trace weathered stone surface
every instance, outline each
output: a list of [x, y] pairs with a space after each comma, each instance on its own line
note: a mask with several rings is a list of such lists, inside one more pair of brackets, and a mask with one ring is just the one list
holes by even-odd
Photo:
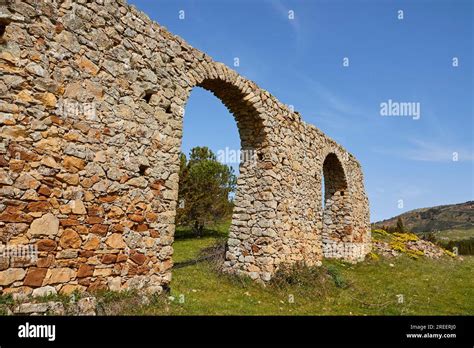
[[45, 286], [43, 287], [37, 288], [33, 290], [32, 295], [34, 297], [42, 297], [50, 295], [56, 295], [57, 293], [55, 287], [51, 286]]
[[21, 314], [23, 315], [27, 314], [32, 315], [42, 315], [46, 314], [57, 315], [64, 315], [65, 311], [63, 303], [59, 302], [49, 301], [50, 302], [30, 303], [23, 303], [18, 306], [14, 308], [13, 312], [17, 314]]
[[[61, 2], [51, 0], [38, 12], [18, 1], [8, 7], [13, 16], [23, 16], [8, 33], [8, 47], [0, 53], [5, 73], [0, 75], [0, 138], [0, 213], [0, 242], [38, 245], [41, 255], [36, 263], [24, 265], [25, 269], [48, 268], [43, 284], [55, 284], [64, 294], [74, 288], [86, 290], [144, 288], [159, 292], [170, 283], [179, 179], [179, 156], [183, 126], [183, 111], [193, 87], [201, 87], [213, 93], [234, 114], [245, 156], [241, 164], [233, 218], [223, 270], [267, 282], [280, 265], [301, 262], [317, 266], [324, 257], [359, 261], [369, 252], [371, 244], [368, 204], [360, 164], [346, 150], [315, 127], [303, 122], [300, 115], [281, 103], [268, 92], [168, 32], [122, 1], [94, 1]], [[17, 270], [10, 276], [4, 292], [20, 290], [26, 275]], [[39, 285], [35, 271], [31, 271], [27, 283]], [[9, 263], [2, 263], [2, 272], [19, 268]]]
[[15, 182], [13, 186], [23, 190], [32, 189], [36, 189], [40, 184], [40, 182], [28, 174], [21, 174]]
[[91, 316], [95, 316], [96, 314], [97, 302], [95, 298], [93, 297], [87, 297], [79, 300], [77, 304], [79, 311], [80, 315]]
[[0, 272], [0, 285], [2, 286], [6, 286], [11, 284], [17, 281], [24, 279], [26, 272], [24, 269], [20, 268], [10, 268], [8, 269]]
[[52, 237], [58, 234], [59, 228], [59, 221], [53, 214], [49, 213], [33, 221], [27, 234], [36, 235], [44, 235]]
[[83, 248], [85, 250], [97, 250], [100, 244], [100, 238], [94, 235], [90, 235], [86, 242], [84, 243]]
[[146, 256], [141, 253], [135, 251], [131, 253], [130, 258], [132, 260], [139, 265], [141, 265], [145, 262], [146, 258]]
[[56, 249], [57, 248], [57, 244], [54, 240], [48, 239], [43, 239], [39, 241], [38, 240], [37, 245], [38, 251], [52, 251]]
[[67, 284], [63, 286], [62, 286], [60, 290], [60, 294], [66, 295], [70, 295], [75, 292], [81, 292], [85, 291], [86, 287], [81, 285], [75, 284]]
[[5, 185], [12, 185], [13, 183], [13, 181], [10, 176], [8, 172], [2, 169], [0, 169], [0, 184]]
[[74, 185], [74, 186], [79, 184], [79, 175], [75, 174], [58, 174], [57, 177], [59, 180], [65, 182], [65, 183], [70, 185]]
[[23, 283], [25, 286], [36, 287], [41, 287], [42, 284], [47, 272], [47, 269], [43, 268], [30, 268], [28, 271]]
[[86, 209], [83, 202], [81, 200], [77, 199], [72, 201], [71, 202], [71, 210], [73, 214], [84, 215], [87, 213]]
[[99, 69], [97, 65], [96, 65], [88, 59], [84, 57], [80, 57], [76, 62], [80, 69], [92, 75], [96, 75], [98, 73]]
[[108, 237], [105, 243], [111, 248], [116, 249], [122, 249], [126, 247], [126, 245], [123, 239], [121, 234], [115, 233]]
[[63, 162], [63, 166], [68, 170], [72, 170], [72, 169], [76, 170], [80, 170], [84, 169], [85, 165], [85, 164], [84, 160], [81, 159], [76, 157], [70, 156], [65, 156]]
[[62, 234], [60, 240], [59, 244], [60, 244], [62, 248], [71, 248], [75, 249], [79, 248], [82, 242], [81, 238], [77, 232], [72, 229], [66, 229]]
[[44, 283], [46, 285], [56, 284], [61, 283], [65, 283], [69, 281], [74, 278], [75, 278], [76, 274], [76, 273], [73, 269], [67, 268], [54, 268], [48, 270]]
[[126, 182], [128, 185], [137, 187], [142, 188], [146, 188], [148, 184], [148, 182], [145, 178], [141, 177], [137, 177], [139, 178], [133, 178]]

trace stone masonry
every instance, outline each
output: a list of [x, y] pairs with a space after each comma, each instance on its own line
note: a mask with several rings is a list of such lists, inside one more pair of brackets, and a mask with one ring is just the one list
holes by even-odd
[[[268, 281], [280, 265], [300, 262], [318, 266], [324, 256], [358, 261], [370, 250], [370, 232], [368, 202], [364, 189], [362, 170], [357, 160], [342, 147], [313, 126], [303, 122], [297, 112], [293, 112], [269, 93], [174, 35], [122, 0], [12, 0], [0, 8], [0, 238], [4, 252], [0, 254], [0, 292], [30, 294], [80, 291], [138, 289], [159, 293], [168, 287], [171, 278], [175, 212], [177, 204], [179, 160], [184, 109], [191, 90], [196, 86], [204, 87], [218, 97], [233, 114], [239, 130], [242, 149], [251, 151], [257, 155], [242, 163], [224, 267], [227, 272], [243, 274], [260, 281]], [[322, 179], [324, 173], [324, 209], [322, 202]]]

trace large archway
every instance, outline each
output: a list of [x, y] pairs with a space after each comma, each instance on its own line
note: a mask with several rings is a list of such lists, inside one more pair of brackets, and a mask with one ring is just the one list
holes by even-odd
[[271, 270], [255, 268], [255, 261], [253, 253], [256, 249], [253, 243], [245, 242], [259, 222], [258, 216], [260, 212], [266, 210], [264, 202], [260, 202], [257, 194], [263, 190], [264, 184], [261, 179], [265, 168], [264, 164], [266, 137], [262, 116], [257, 109], [258, 105], [254, 95], [239, 88], [238, 83], [234, 83], [218, 78], [208, 78], [198, 83], [187, 91], [188, 97], [195, 87], [200, 87], [210, 92], [225, 106], [235, 119], [240, 139], [240, 159], [237, 186], [233, 202], [234, 206], [226, 248], [226, 260], [225, 267], [230, 270], [242, 271], [238, 264], [248, 262], [249, 269], [244, 268], [244, 272], [253, 274], [255, 278], [260, 277], [261, 272], [271, 273]]

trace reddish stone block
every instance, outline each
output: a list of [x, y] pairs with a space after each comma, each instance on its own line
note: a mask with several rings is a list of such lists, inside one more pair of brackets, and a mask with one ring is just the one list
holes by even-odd
[[115, 263], [117, 259], [117, 255], [111, 254], [105, 254], [102, 258], [102, 263], [106, 264], [110, 264]]
[[124, 262], [128, 260], [128, 256], [124, 254], [119, 254], [117, 257], [116, 262], [119, 263]]
[[31, 222], [33, 219], [33, 217], [21, 211], [20, 207], [14, 206], [8, 206], [0, 215], [0, 221], [5, 222]]
[[138, 214], [129, 214], [128, 217], [131, 221], [138, 222], [143, 222], [145, 219], [142, 215]]
[[57, 248], [57, 244], [54, 240], [48, 239], [43, 239], [39, 241], [38, 240], [37, 245], [38, 251], [52, 251], [56, 249]]
[[61, 118], [57, 116], [53, 115], [51, 115], [50, 118], [51, 122], [57, 125], [62, 125], [64, 122], [65, 121]]
[[130, 255], [130, 259], [139, 265], [142, 265], [146, 260], [146, 256], [143, 254], [136, 251], [132, 251], [132, 252]]
[[88, 208], [87, 209], [88, 215], [91, 216], [100, 216], [104, 214], [104, 211], [102, 207], [98, 206], [92, 206]]
[[90, 284], [91, 283], [90, 278], [82, 278], [78, 279], [78, 284], [83, 286], [88, 287]]
[[115, 224], [111, 226], [111, 230], [115, 232], [123, 232], [125, 230], [123, 225], [119, 224]]
[[94, 251], [92, 250], [82, 250], [80, 251], [79, 252], [79, 256], [85, 258], [89, 258], [93, 256], [94, 256]]
[[8, 162], [5, 158], [4, 155], [0, 155], [0, 167], [6, 167], [8, 166]]
[[151, 189], [160, 191], [164, 185], [164, 181], [162, 180], [158, 180], [156, 181], [150, 185]]
[[107, 233], [109, 225], [100, 224], [95, 224], [90, 228], [90, 232], [96, 234], [103, 236], [105, 236]]
[[10, 161], [10, 162], [9, 166], [11, 171], [16, 172], [21, 172], [23, 169], [25, 165], [25, 161], [17, 160], [13, 161]]
[[55, 259], [53, 255], [48, 255], [47, 257], [39, 258], [38, 259], [36, 265], [40, 268], [48, 268], [52, 266], [54, 262]]
[[61, 226], [65, 227], [72, 226], [80, 225], [80, 222], [76, 219], [61, 219], [60, 222]]
[[147, 231], [148, 229], [148, 225], [146, 224], [140, 224], [136, 226], [136, 231], [141, 232]]
[[158, 216], [157, 214], [152, 212], [148, 212], [147, 214], [146, 212], [146, 220], [149, 222], [155, 222], [157, 220]]
[[36, 201], [38, 202], [33, 202], [29, 203], [26, 209], [29, 212], [47, 212], [52, 208], [50, 203], [46, 201]]
[[43, 185], [39, 188], [38, 193], [40, 194], [48, 197], [50, 196], [52, 192], [50, 188], [48, 186], [44, 185]]
[[85, 264], [82, 264], [79, 268], [77, 272], [77, 278], [83, 278], [92, 276], [94, 271], [94, 266], [89, 265]]
[[31, 161], [39, 161], [40, 157], [35, 153], [31, 151], [26, 149], [19, 145], [15, 143], [11, 143], [8, 148], [8, 152], [10, 156], [10, 158], [18, 158], [18, 156], [20, 160]]
[[87, 289], [88, 292], [96, 292], [102, 290], [106, 290], [107, 288], [107, 284], [105, 281], [101, 280], [97, 280], [93, 282], [92, 282]]
[[115, 195], [109, 195], [105, 196], [99, 197], [99, 201], [105, 203], [110, 203], [116, 201], [119, 197]]
[[148, 266], [144, 265], [140, 266], [139, 266], [137, 270], [137, 274], [140, 275], [144, 275], [148, 274], [148, 273], [150, 269]]
[[87, 226], [83, 225], [76, 225], [78, 226], [74, 226], [73, 229], [80, 234], [88, 234], [89, 232], [89, 228]]
[[102, 217], [96, 216], [89, 216], [87, 219], [87, 223], [90, 224], [102, 224], [104, 220]]
[[23, 283], [25, 286], [36, 287], [41, 287], [47, 272], [47, 268], [29, 268], [28, 272], [25, 278]]
[[158, 238], [160, 235], [161, 234], [157, 231], [153, 229], [150, 229], [149, 232], [150, 232], [150, 236], [153, 238]]

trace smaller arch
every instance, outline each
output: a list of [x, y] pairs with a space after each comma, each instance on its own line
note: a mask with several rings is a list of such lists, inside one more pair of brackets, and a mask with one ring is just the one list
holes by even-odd
[[324, 185], [322, 189], [323, 200], [322, 213], [322, 234], [323, 244], [352, 242], [352, 223], [350, 193], [346, 173], [342, 163], [336, 153], [330, 151], [325, 158], [322, 167], [322, 174]]

